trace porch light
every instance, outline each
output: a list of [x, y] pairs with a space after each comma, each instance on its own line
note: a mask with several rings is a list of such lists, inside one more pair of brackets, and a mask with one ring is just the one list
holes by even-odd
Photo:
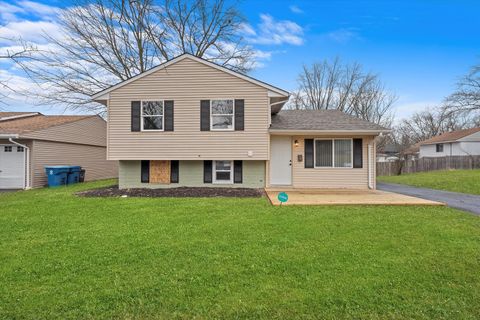
[[299, 143], [298, 140], [295, 140], [294, 142], [294, 146], [297, 147], [298, 147]]

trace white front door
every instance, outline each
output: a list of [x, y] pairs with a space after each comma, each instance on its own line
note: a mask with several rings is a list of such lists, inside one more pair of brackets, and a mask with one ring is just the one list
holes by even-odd
[[25, 174], [25, 150], [19, 148], [15, 145], [0, 145], [0, 189], [20, 189], [24, 188]]
[[291, 137], [287, 136], [271, 136], [271, 149], [270, 172], [270, 185], [292, 185], [292, 144]]

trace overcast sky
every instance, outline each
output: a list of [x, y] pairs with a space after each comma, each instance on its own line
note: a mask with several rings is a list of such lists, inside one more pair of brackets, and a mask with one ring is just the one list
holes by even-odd
[[[239, 6], [250, 23], [246, 28], [247, 39], [258, 51], [258, 67], [250, 74], [259, 79], [288, 90], [295, 89], [297, 76], [303, 64], [308, 64], [327, 58], [341, 57], [345, 62], [360, 62], [366, 70], [379, 74], [389, 89], [398, 95], [399, 99], [395, 107], [397, 118], [405, 117], [413, 112], [438, 103], [453, 90], [455, 81], [473, 65], [480, 62], [480, 20], [478, 16], [480, 9], [480, 1], [412, 0], [393, 1], [385, 0], [275, 1], [252, 1], [244, 0]], [[53, 36], [60, 31], [57, 24], [58, 9], [71, 5], [68, 1], [13, 1], [0, 1], [0, 37], [22, 37], [27, 40], [42, 43], [41, 35], [44, 31]], [[47, 114], [64, 113], [63, 107], [39, 107], [28, 101], [13, 96], [2, 108], [13, 111], [39, 111]], [[13, 65], [3, 62], [0, 66], [0, 79], [9, 79], [12, 83], [28, 86], [28, 81]], [[0, 41], [0, 47], [8, 45]]]

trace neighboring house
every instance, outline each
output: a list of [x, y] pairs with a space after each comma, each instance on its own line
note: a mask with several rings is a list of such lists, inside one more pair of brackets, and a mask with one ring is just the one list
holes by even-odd
[[442, 134], [421, 142], [419, 150], [419, 157], [434, 157], [457, 156], [465, 156], [480, 155], [480, 128], [473, 128], [470, 129], [455, 131]]
[[16, 189], [45, 186], [47, 178], [43, 167], [49, 165], [79, 165], [86, 169], [86, 180], [91, 180], [118, 177], [118, 162], [106, 160], [106, 123], [100, 116], [76, 116], [62, 115], [54, 116], [46, 115], [36, 112], [0, 112], [0, 189]]
[[419, 158], [420, 146], [421, 142], [419, 142], [407, 148], [403, 153], [403, 160], [416, 160]]
[[377, 162], [393, 162], [399, 160], [399, 150], [398, 146], [392, 143], [387, 143], [384, 147], [377, 151], [377, 155], [376, 156]]
[[107, 159], [119, 161], [119, 188], [147, 187], [152, 188], [186, 186], [245, 187], [258, 188], [279, 186], [301, 188], [375, 188], [375, 137], [387, 129], [334, 110], [304, 111], [280, 111], [290, 96], [286, 91], [194, 56], [185, 54], [96, 94], [92, 98], [108, 107]]

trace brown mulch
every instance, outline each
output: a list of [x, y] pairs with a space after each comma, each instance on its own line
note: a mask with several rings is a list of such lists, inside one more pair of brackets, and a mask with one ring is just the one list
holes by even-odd
[[134, 197], [238, 197], [242, 198], [247, 197], [262, 197], [264, 193], [262, 189], [242, 188], [222, 188], [200, 187], [184, 187], [160, 189], [137, 188], [133, 189], [119, 189], [118, 185], [106, 187], [76, 193], [77, 195], [85, 197], [119, 197], [123, 196]]

